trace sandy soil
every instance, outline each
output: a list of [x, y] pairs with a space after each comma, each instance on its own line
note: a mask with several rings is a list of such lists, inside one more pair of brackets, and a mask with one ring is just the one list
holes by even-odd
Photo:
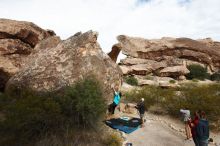
[[[146, 113], [146, 118], [145, 116], [146, 121], [143, 128], [139, 128], [139, 129], [130, 134], [122, 134], [124, 135], [126, 140], [125, 143], [131, 143], [135, 146], [194, 146], [192, 139], [190, 140], [185, 140], [184, 127], [183, 123], [180, 121], [171, 118], [167, 116], [161, 116], [148, 113]], [[211, 146], [220, 146], [220, 135], [215, 134], [211, 133], [211, 137], [213, 138], [216, 143], [217, 144], [208, 144]], [[126, 115], [128, 116], [137, 117], [137, 115]]]

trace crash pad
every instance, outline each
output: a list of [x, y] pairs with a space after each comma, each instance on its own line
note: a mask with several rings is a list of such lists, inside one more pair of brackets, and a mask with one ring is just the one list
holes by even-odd
[[127, 117], [121, 117], [119, 118], [115, 118], [108, 120], [105, 121], [106, 125], [107, 125], [112, 128], [115, 129], [117, 129], [126, 133], [129, 134], [131, 133], [139, 128], [141, 124], [141, 120], [139, 118]]

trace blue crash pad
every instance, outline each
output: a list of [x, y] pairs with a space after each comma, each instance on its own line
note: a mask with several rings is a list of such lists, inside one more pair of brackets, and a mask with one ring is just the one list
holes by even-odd
[[140, 127], [141, 123], [140, 119], [136, 118], [124, 117], [122, 117], [120, 118], [107, 120], [105, 121], [106, 125], [107, 125], [114, 129], [117, 129], [126, 133], [129, 134], [136, 130]]

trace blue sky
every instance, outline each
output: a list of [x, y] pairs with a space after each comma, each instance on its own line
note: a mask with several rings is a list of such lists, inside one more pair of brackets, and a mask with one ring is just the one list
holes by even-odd
[[113, 44], [117, 42], [116, 37], [117, 35], [124, 34], [131, 36], [143, 37], [148, 39], [166, 37], [187, 37], [196, 39], [210, 37], [216, 40], [220, 41], [220, 16], [219, 12], [220, 8], [220, 0], [144, 0], [69, 0], [0, 0], [0, 17], [18, 20], [22, 20], [31, 21], [43, 28], [54, 30], [63, 40], [79, 31], [85, 32], [92, 29], [99, 32], [99, 36], [98, 40], [105, 52], [109, 52]]

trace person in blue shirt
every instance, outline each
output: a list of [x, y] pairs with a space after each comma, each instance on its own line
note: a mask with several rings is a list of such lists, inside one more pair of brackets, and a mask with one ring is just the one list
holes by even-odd
[[121, 92], [118, 91], [118, 87], [116, 87], [116, 90], [113, 86], [112, 88], [114, 92], [114, 97], [113, 102], [110, 106], [109, 108], [109, 112], [112, 114], [114, 114], [115, 110], [115, 108], [119, 105], [120, 101], [122, 95]]

